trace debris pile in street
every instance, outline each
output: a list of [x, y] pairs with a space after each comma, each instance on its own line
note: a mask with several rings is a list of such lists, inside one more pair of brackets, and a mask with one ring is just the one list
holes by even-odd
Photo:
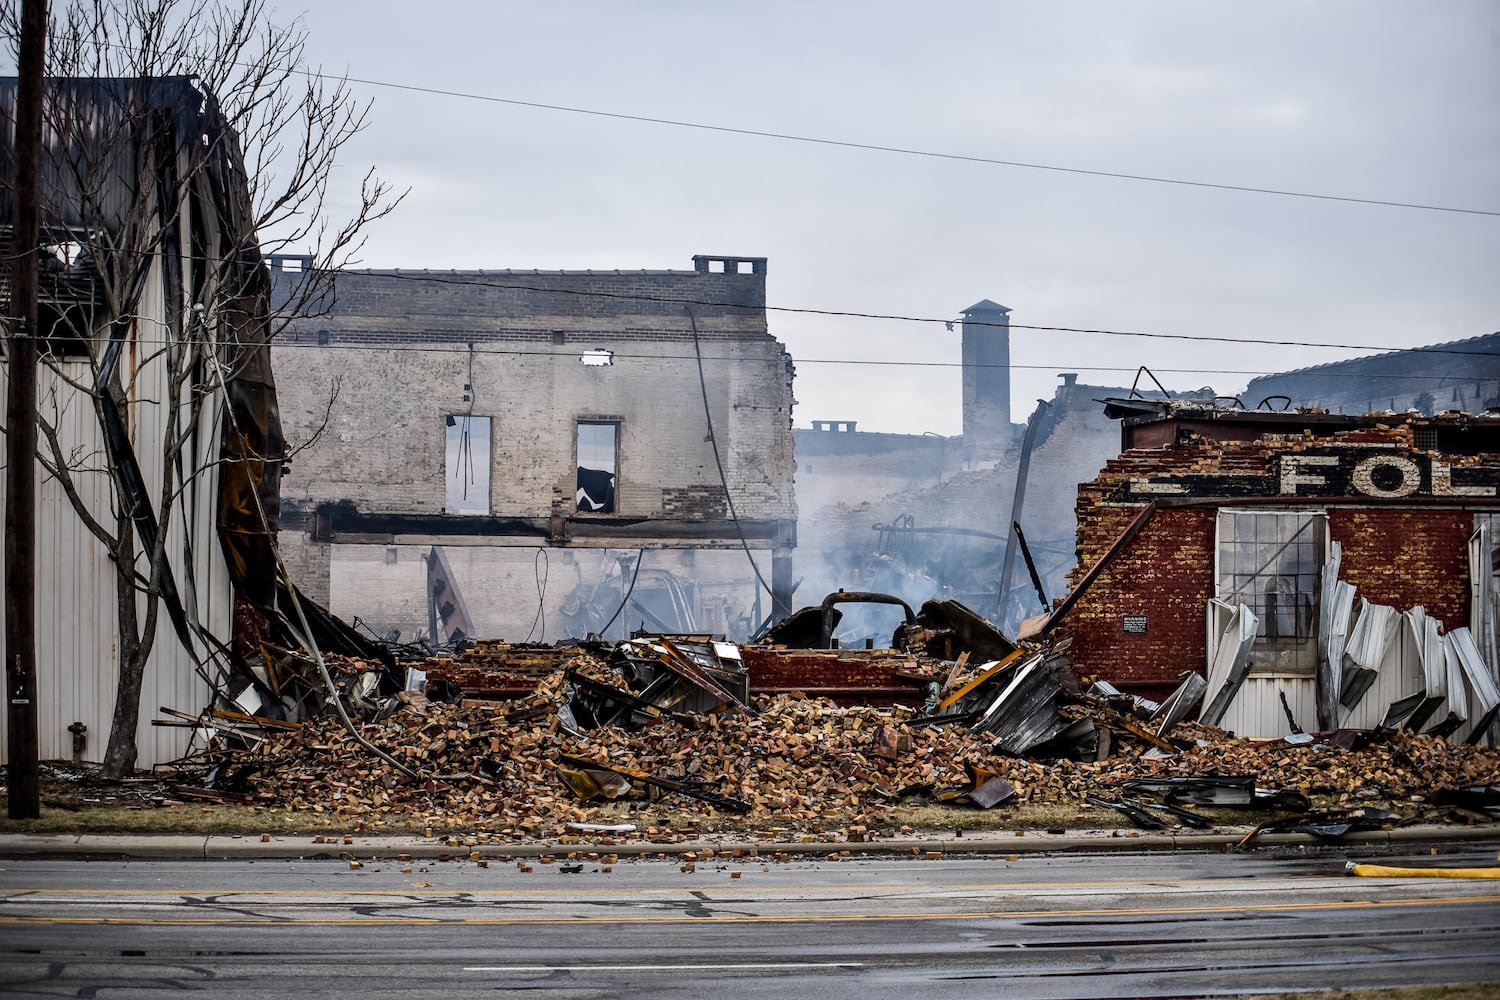
[[[1104, 681], [1085, 686], [1069, 666], [1067, 640], [986, 649], [1002, 656], [972, 665], [967, 647], [949, 660], [930, 655], [934, 644], [949, 653], [951, 637], [909, 622], [910, 648], [882, 653], [917, 680], [919, 698], [905, 704], [848, 706], [803, 692], [757, 693], [756, 671], [781, 656], [803, 665], [818, 650], [741, 647], [702, 635], [642, 635], [624, 642], [545, 648], [483, 643], [462, 654], [424, 662], [428, 689], [381, 694], [382, 666], [351, 657], [325, 658], [353, 718], [350, 726], [328, 711], [290, 722], [217, 709], [196, 721], [214, 729], [208, 748], [183, 763], [199, 769], [203, 796], [415, 828], [462, 825], [514, 840], [565, 835], [568, 823], [618, 823], [623, 813], [643, 839], [670, 831], [672, 823], [738, 822], [748, 827], [862, 839], [889, 822], [897, 805], [926, 803], [996, 809], [1023, 802], [1119, 816], [1142, 829], [1213, 826], [1228, 808], [1289, 812], [1288, 827], [1326, 834], [1433, 817], [1488, 818], [1500, 811], [1493, 792], [1500, 751], [1399, 730], [1341, 731], [1276, 740], [1245, 740], [1189, 717], [1208, 687], [1194, 672], [1161, 704], [1122, 694]], [[465, 680], [484, 696], [468, 698]]]

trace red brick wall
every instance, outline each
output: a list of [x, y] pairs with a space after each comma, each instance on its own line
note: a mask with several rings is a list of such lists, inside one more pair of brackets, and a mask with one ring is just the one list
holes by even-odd
[[[1072, 656], [1082, 675], [1098, 676], [1120, 685], [1171, 685], [1184, 669], [1201, 669], [1205, 658], [1204, 606], [1213, 592], [1213, 554], [1215, 517], [1213, 509], [1158, 510], [1125, 550], [1102, 572], [1070, 612], [1062, 628], [1075, 634]], [[1122, 633], [1123, 615], [1147, 615], [1147, 632], [1143, 635]], [[1141, 508], [1127, 509], [1126, 524]]]
[[1330, 509], [1328, 515], [1330, 536], [1344, 547], [1341, 578], [1356, 586], [1360, 597], [1403, 610], [1419, 604], [1448, 628], [1468, 625], [1469, 578], [1466, 545], [1473, 530], [1474, 514], [1459, 510], [1385, 509]]
[[[1184, 669], [1204, 669], [1206, 602], [1214, 592], [1215, 509], [1208, 500], [1204, 506], [1159, 509], [1135, 539], [1095, 581], [1060, 624], [1060, 632], [1074, 634], [1073, 657], [1081, 673], [1157, 694], [1170, 688]], [[1420, 507], [1336, 506], [1309, 497], [1299, 503], [1289, 499], [1286, 506], [1328, 510], [1330, 536], [1344, 546], [1342, 578], [1356, 586], [1359, 596], [1403, 610], [1419, 603], [1449, 628], [1468, 624], [1467, 542], [1475, 515], [1469, 511]], [[1069, 577], [1075, 583], [1097, 562], [1146, 505], [1106, 502], [1124, 482], [1136, 477], [1182, 474], [1265, 474], [1273, 454], [1298, 451], [1315, 444], [1390, 445], [1405, 451], [1413, 448], [1410, 427], [1379, 427], [1355, 430], [1319, 440], [1307, 435], [1268, 435], [1256, 441], [1195, 442], [1169, 448], [1135, 448], [1110, 461], [1097, 479], [1079, 486], [1077, 509], [1079, 566]], [[1147, 615], [1146, 635], [1122, 633], [1124, 615]], [[1466, 459], [1449, 456], [1455, 465]]]

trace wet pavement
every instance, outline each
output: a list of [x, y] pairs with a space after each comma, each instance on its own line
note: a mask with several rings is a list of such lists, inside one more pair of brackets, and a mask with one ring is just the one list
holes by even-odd
[[1041, 997], [1162, 996], [1500, 980], [1500, 883], [1488, 879], [1358, 879], [1343, 874], [1345, 860], [1453, 867], [1495, 865], [1497, 842], [1397, 852], [1286, 846], [1247, 853], [1021, 854], [913, 859], [787, 860], [716, 858], [688, 865], [677, 859], [582, 863], [576, 872], [530, 859], [503, 863], [412, 861], [246, 860], [225, 862], [26, 860], [0, 864], [0, 991], [9, 996], [160, 996], [183, 989], [233, 997], [292, 992], [313, 996], [554, 996], [895, 996], [917, 989], [934, 998], [1000, 994]]

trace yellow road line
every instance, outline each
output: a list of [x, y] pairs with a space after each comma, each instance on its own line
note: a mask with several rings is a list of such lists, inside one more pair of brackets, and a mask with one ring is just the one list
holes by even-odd
[[1410, 906], [1467, 905], [1500, 902], [1500, 895], [1423, 898], [1398, 900], [1348, 900], [1301, 903], [1168, 907], [1095, 908], [1038, 910], [794, 915], [772, 916], [731, 915], [695, 917], [684, 915], [570, 917], [473, 917], [453, 919], [403, 917], [339, 918], [209, 918], [52, 917], [0, 915], [0, 925], [19, 925], [232, 927], [377, 926], [573, 926], [599, 924], [617, 925], [621, 924], [876, 923], [910, 921], [1024, 919], [1051, 917], [1104, 917], [1194, 915], [1225, 913], [1278, 913], [1311, 911], [1387, 909]]

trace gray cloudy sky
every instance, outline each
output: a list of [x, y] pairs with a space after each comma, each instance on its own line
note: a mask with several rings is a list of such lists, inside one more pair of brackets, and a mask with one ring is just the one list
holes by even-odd
[[[525, 101], [989, 158], [1500, 212], [1500, 4], [1489, 0], [1258, 0], [1254, 3], [968, 0], [920, 5], [873, 0], [412, 2], [317, 2], [306, 14], [312, 60], [355, 77]], [[426, 268], [688, 268], [693, 253], [768, 256], [770, 305], [948, 318], [983, 297], [1011, 306], [1013, 323], [1401, 347], [1471, 337], [1500, 329], [1500, 218], [1230, 192], [821, 146], [360, 86], [375, 102], [372, 125], [345, 158], [348, 186], [368, 164], [412, 195], [369, 239], [367, 266]], [[861, 429], [958, 432], [957, 369], [813, 363], [819, 361], [957, 362], [959, 337], [937, 325], [771, 313], [771, 328], [798, 361], [795, 420], [858, 419]], [[1170, 387], [1239, 390], [1253, 374], [1343, 358], [1360, 352], [1015, 331], [1013, 400], [1019, 422], [1067, 369], [1094, 383], [1126, 384], [1144, 363]]]

